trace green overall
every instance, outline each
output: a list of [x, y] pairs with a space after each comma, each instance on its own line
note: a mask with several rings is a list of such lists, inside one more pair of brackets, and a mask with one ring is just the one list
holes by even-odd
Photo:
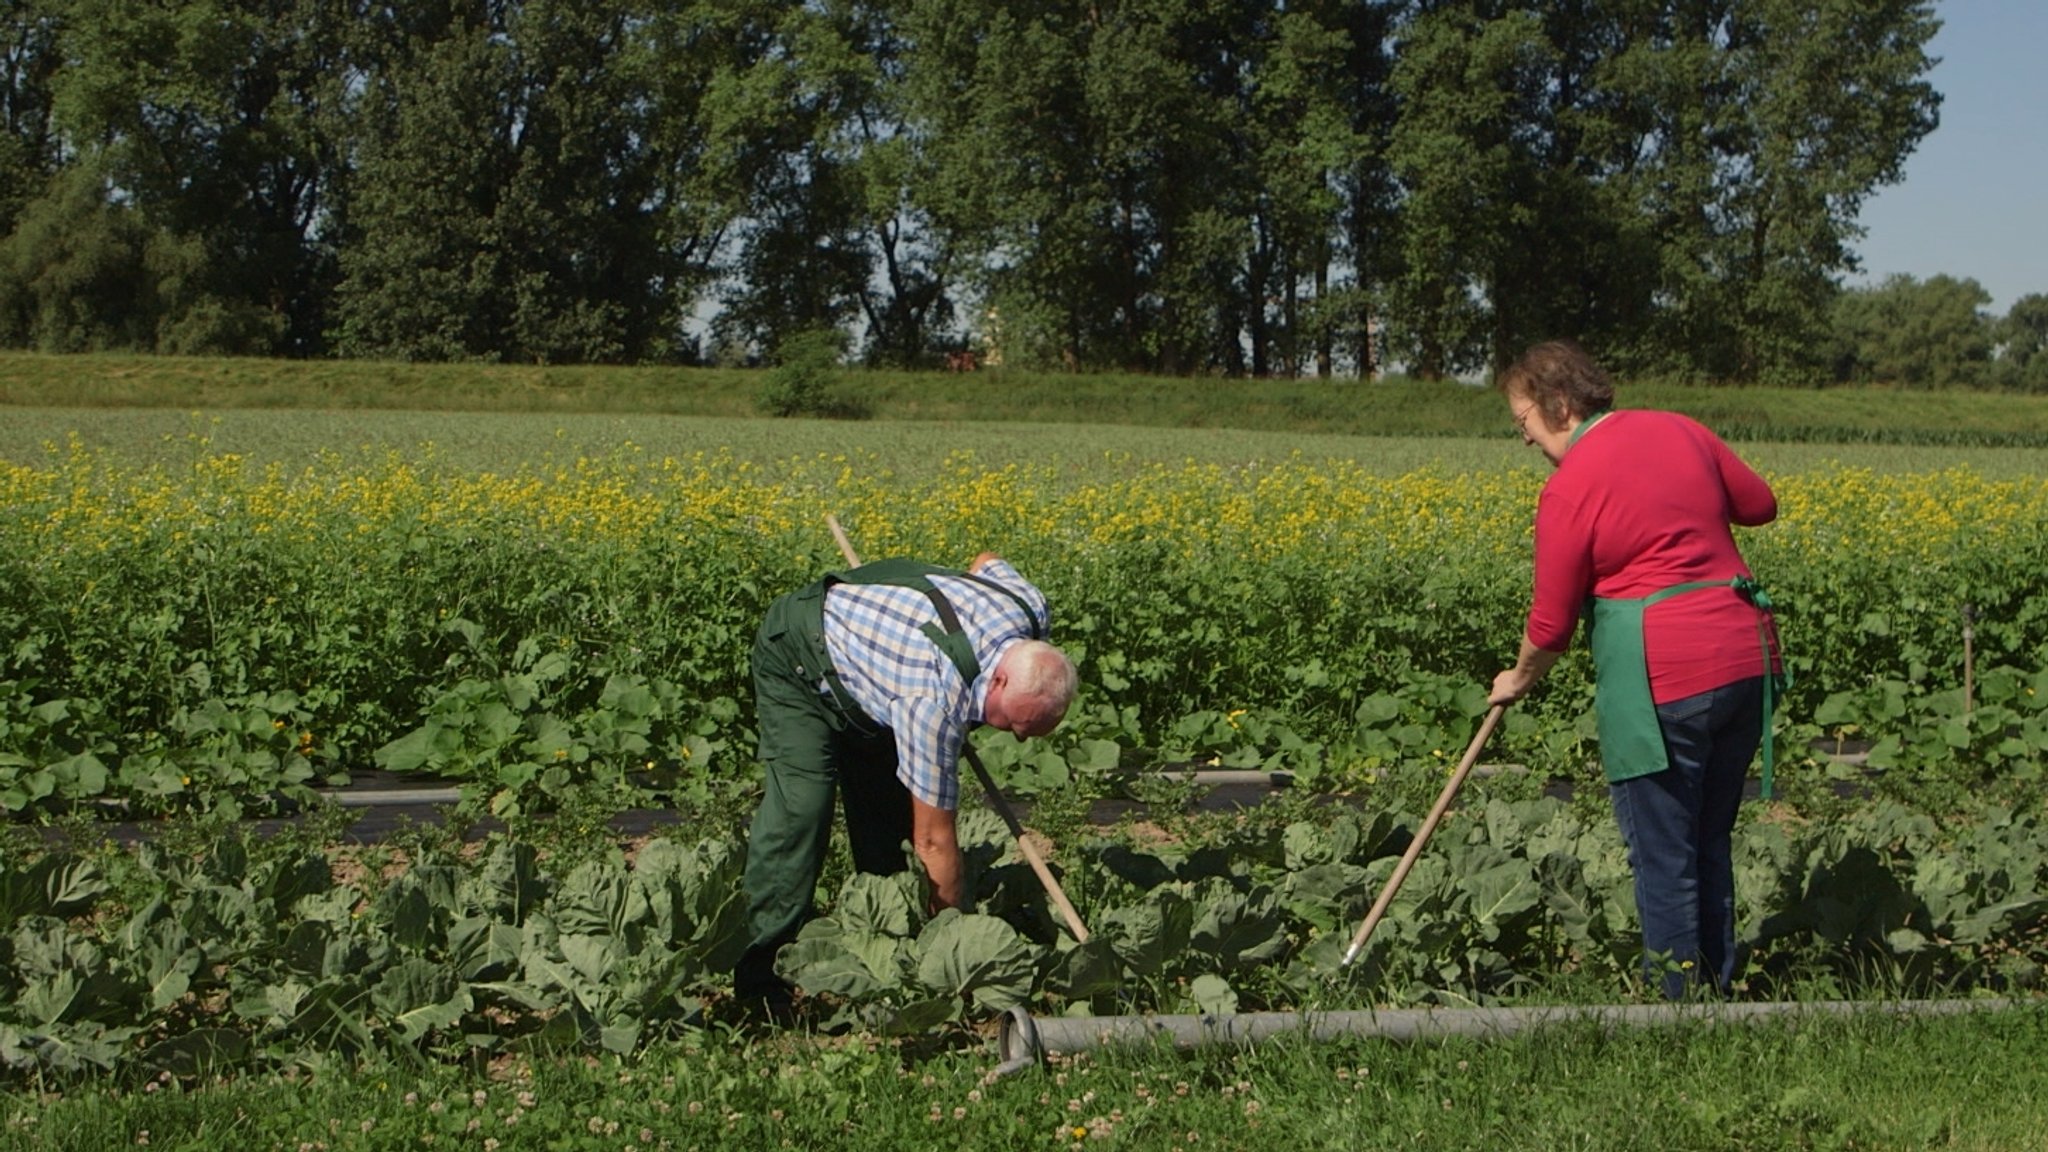
[[[1772, 604], [1760, 585], [1748, 576], [1725, 580], [1691, 581], [1665, 588], [1645, 597], [1629, 599], [1589, 597], [1588, 631], [1596, 672], [1596, 713], [1605, 779], [1613, 783], [1661, 772], [1670, 766], [1661, 727], [1650, 687], [1643, 624], [1646, 608], [1671, 597], [1714, 588], [1731, 588], [1757, 607], [1764, 689], [1762, 751], [1762, 797], [1772, 796], [1774, 760], [1771, 733], [1776, 694], [1790, 684], [1781, 673], [1774, 672], [1767, 623]], [[1568, 446], [1600, 420], [1598, 415], [1575, 430]]]
[[981, 673], [971, 637], [961, 628], [956, 611], [927, 578], [934, 574], [973, 580], [1014, 599], [1033, 623], [1032, 636], [1043, 639], [1044, 623], [1026, 601], [998, 583], [963, 572], [904, 559], [887, 559], [833, 574], [773, 602], [757, 634], [752, 659], [760, 758], [765, 766], [763, 799], [751, 826], [744, 883], [752, 943], [735, 970], [736, 993], [742, 996], [775, 995], [787, 989], [773, 972], [775, 954], [812, 914], [815, 888], [829, 842], [835, 793], [844, 807], [855, 868], [863, 872], [892, 874], [907, 866], [902, 847], [911, 834], [910, 793], [896, 776], [897, 756], [893, 733], [863, 711], [846, 689], [825, 645], [823, 615], [826, 593], [834, 584], [883, 585], [917, 589], [931, 599], [940, 621], [922, 627], [971, 688]]

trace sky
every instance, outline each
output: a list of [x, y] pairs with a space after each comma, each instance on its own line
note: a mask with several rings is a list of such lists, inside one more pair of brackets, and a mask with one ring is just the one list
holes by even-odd
[[1943, 96], [1939, 125], [1906, 161], [1903, 182], [1883, 188], [1865, 202], [1859, 221], [1868, 233], [1856, 247], [1864, 270], [1847, 283], [1872, 285], [1897, 272], [1923, 280], [1937, 274], [1977, 280], [1993, 298], [1987, 310], [2001, 317], [2021, 295], [2048, 292], [2048, 65], [2048, 0], [1939, 0], [1935, 13], [1944, 23], [1928, 49], [1939, 60], [1929, 78]]

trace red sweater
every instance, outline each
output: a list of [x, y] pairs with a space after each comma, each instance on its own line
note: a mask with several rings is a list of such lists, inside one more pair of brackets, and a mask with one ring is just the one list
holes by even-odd
[[[1680, 414], [1646, 410], [1612, 411], [1573, 443], [1540, 494], [1535, 522], [1535, 578], [1526, 636], [1536, 647], [1566, 651], [1587, 595], [1632, 600], [1684, 582], [1727, 579], [1750, 574], [1733, 540], [1730, 523], [1756, 527], [1776, 518], [1776, 499], [1765, 481], [1704, 426]], [[1708, 589], [1674, 596], [1647, 608], [1644, 627], [1652, 697], [1660, 705], [1760, 674], [1762, 667], [1757, 611], [1732, 590]]]

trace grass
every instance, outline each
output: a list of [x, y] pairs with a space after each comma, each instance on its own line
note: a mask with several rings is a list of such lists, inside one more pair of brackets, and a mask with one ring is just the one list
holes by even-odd
[[[752, 416], [766, 374], [732, 369], [547, 367], [0, 353], [0, 405], [47, 408], [296, 409], [523, 412], [552, 414], [658, 414], [736, 418]], [[850, 371], [845, 380], [879, 419], [905, 421], [1107, 424], [1183, 428], [1220, 428], [1322, 435], [1492, 436], [1506, 426], [1497, 398], [1471, 385], [1411, 381], [1236, 380], [1116, 375], [1045, 374], [1006, 370], [968, 374]], [[1702, 388], [1622, 382], [1623, 405], [1665, 407], [1694, 414], [1732, 440], [2048, 447], [2048, 396], [1865, 389]]]
[[917, 1051], [867, 1038], [697, 1037], [658, 1045], [636, 1059], [543, 1056], [502, 1059], [486, 1068], [325, 1065], [281, 1075], [14, 1092], [0, 1098], [0, 1148], [56, 1152], [118, 1148], [282, 1150], [475, 1149], [970, 1148], [1036, 1150], [1117, 1147], [1204, 1152], [1237, 1149], [1512, 1149], [1939, 1148], [1994, 1150], [2038, 1148], [2048, 1124], [2048, 1095], [2039, 1091], [2039, 1070], [2048, 1058], [2048, 1009], [2032, 1008], [1919, 1021], [1883, 1015], [1609, 1033], [1581, 1024], [1503, 1040], [1413, 1044], [1358, 1040], [1178, 1052], [1137, 1047], [1076, 1054], [998, 1081], [988, 1050]]

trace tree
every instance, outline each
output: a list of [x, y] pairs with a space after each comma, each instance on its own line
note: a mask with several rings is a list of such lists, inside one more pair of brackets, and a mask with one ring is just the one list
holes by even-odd
[[647, 27], [644, 13], [622, 2], [528, 1], [453, 14], [439, 27], [421, 27], [418, 15], [395, 8], [383, 17], [388, 49], [365, 99], [366, 132], [347, 217], [348, 238], [337, 295], [335, 342], [347, 354], [422, 359], [505, 359], [541, 363], [637, 360], [671, 355], [683, 311], [671, 287], [691, 281], [687, 264], [694, 247], [663, 244], [676, 208], [661, 197], [670, 177], [659, 168], [664, 154], [648, 145], [657, 111], [658, 59], [634, 43]]
[[1676, 120], [1705, 145], [1670, 174], [1679, 190], [1665, 223], [1667, 277], [1662, 287], [1680, 321], [1667, 343], [1688, 350], [1693, 370], [1717, 378], [1809, 381], [1823, 371], [1816, 354], [1839, 277], [1856, 268], [1851, 246], [1862, 201], [1878, 187], [1899, 180], [1906, 157], [1936, 124], [1940, 98], [1924, 78], [1931, 65], [1925, 48], [1939, 24], [1926, 0], [1705, 0], [1680, 6], [1686, 17], [1676, 30], [1694, 43], [1685, 60], [1698, 83], [1667, 86], [1663, 94], [1681, 102]]
[[2019, 297], [1995, 329], [2002, 383], [2030, 391], [2048, 391], [2048, 295], [2034, 293]]
[[1235, 298], [1248, 242], [1246, 155], [1242, 147], [1239, 45], [1257, 31], [1243, 23], [1244, 5], [1164, 0], [1012, 4], [986, 0], [915, 0], [904, 20], [916, 54], [905, 76], [912, 120], [928, 132], [933, 177], [924, 201], [937, 224], [958, 239], [964, 258], [973, 262], [973, 291], [1002, 317], [1007, 359], [1080, 366], [1109, 366], [1182, 372], [1218, 364], [1234, 344], [1244, 308]]
[[1643, 4], [1585, 1], [1541, 6], [1539, 77], [1525, 85], [1517, 134], [1523, 153], [1510, 171], [1511, 198], [1520, 210], [1508, 217], [1487, 278], [1490, 309], [1488, 360], [1495, 368], [1513, 361], [1532, 343], [1566, 333], [1605, 353], [1624, 346], [1646, 328], [1655, 312], [1656, 254], [1645, 216], [1631, 196], [1629, 176], [1653, 141], [1643, 139], [1623, 97], [1618, 65], [1641, 31], [1631, 23]]
[[[1621, 369], [1720, 379], [1824, 379], [1838, 283], [1855, 269], [1856, 214], [1936, 122], [1926, 45], [1937, 25], [1928, 0], [929, 0], [16, 0], [0, 22], [0, 340], [41, 346], [573, 362], [694, 359], [704, 334], [750, 361], [818, 327], [860, 334], [867, 361], [914, 365], [955, 344], [971, 308], [1011, 362], [1188, 373], [1371, 375], [1389, 353], [1425, 376], [1465, 372], [1509, 359], [1535, 338], [1577, 336]], [[1998, 373], [2033, 355], [2020, 328]]]
[[1344, 179], [1367, 166], [1369, 143], [1356, 124], [1349, 65], [1354, 46], [1341, 20], [1353, 6], [1312, 5], [1273, 13], [1268, 35], [1248, 45], [1248, 81], [1244, 86], [1243, 141], [1239, 146], [1249, 163], [1251, 242], [1243, 275], [1244, 318], [1218, 333], [1218, 343], [1234, 354], [1242, 327], [1249, 347], [1251, 375], [1297, 375], [1311, 361], [1318, 377], [1334, 373], [1337, 333], [1348, 322], [1348, 294], [1335, 282], [1346, 211]]
[[345, 94], [352, 77], [346, 48], [361, 15], [352, 0], [189, 0], [173, 5], [137, 5], [114, 0], [71, 0], [61, 4], [60, 42], [68, 64], [51, 78], [52, 112], [78, 163], [103, 177], [112, 196], [134, 208], [151, 235], [152, 296], [159, 311], [149, 347], [167, 351], [251, 353], [310, 352], [320, 349], [323, 305], [333, 277], [333, 253], [318, 233], [340, 148]]
[[690, 359], [704, 354], [684, 327], [696, 321], [704, 296], [720, 274], [722, 259], [749, 203], [747, 189], [734, 183], [729, 157], [737, 139], [759, 130], [743, 118], [733, 120], [721, 95], [735, 76], [772, 48], [776, 15], [786, 6], [762, 0], [712, 0], [704, 3], [657, 2], [649, 6], [633, 40], [635, 65], [647, 78], [649, 110], [643, 129], [654, 183], [652, 200], [663, 263], [659, 291], [676, 333], [670, 357]]
[[1438, 378], [1483, 364], [1493, 323], [1493, 283], [1513, 236], [1532, 226], [1534, 205], [1520, 193], [1531, 184], [1535, 155], [1526, 127], [1547, 64], [1540, 24], [1532, 14], [1516, 12], [1490, 19], [1473, 3], [1449, 3], [1420, 12], [1402, 31], [1392, 83], [1401, 103], [1388, 154], [1404, 193], [1399, 207], [1403, 270], [1394, 283], [1392, 320], [1400, 353], [1418, 376]]
[[730, 236], [735, 248], [715, 325], [721, 344], [758, 356], [807, 331], [850, 327], [866, 285], [870, 265], [862, 234], [863, 190], [852, 168], [858, 157], [846, 126], [868, 105], [866, 63], [848, 40], [846, 24], [808, 5], [770, 5], [750, 14], [758, 44], [719, 75], [705, 97], [712, 137], [705, 162], [716, 183], [729, 191], [732, 205]]
[[51, 121], [52, 80], [63, 60], [57, 44], [59, 21], [48, 0], [16, 0], [0, 19], [0, 236], [13, 231], [24, 203], [41, 194], [58, 165], [58, 144]]
[[958, 254], [957, 237], [941, 225], [920, 194], [934, 176], [928, 130], [910, 119], [906, 72], [915, 46], [906, 39], [903, 24], [905, 0], [834, 0], [825, 10], [853, 62], [841, 69], [840, 96], [830, 148], [840, 162], [836, 170], [852, 190], [850, 232], [865, 254], [858, 284], [850, 285], [866, 330], [866, 360], [909, 367], [930, 361], [941, 345], [952, 341], [956, 307], [954, 277]]
[[1377, 3], [1341, 0], [1317, 5], [1328, 25], [1342, 30], [1346, 47], [1337, 75], [1356, 152], [1333, 178], [1343, 200], [1336, 257], [1349, 268], [1349, 283], [1334, 283], [1321, 294], [1321, 310], [1332, 316], [1333, 339], [1341, 333], [1351, 348], [1357, 376], [1368, 379], [1378, 371], [1384, 308], [1390, 285], [1400, 275], [1399, 189], [1388, 151], [1399, 105], [1390, 79], [1394, 68], [1393, 31], [1407, 11], [1407, 0], [1383, 0]]
[[157, 310], [146, 262], [150, 232], [133, 206], [109, 202], [104, 180], [88, 166], [73, 166], [52, 177], [43, 194], [29, 201], [17, 214], [10, 232], [0, 242], [0, 344], [54, 353], [152, 348]]
[[500, 359], [510, 311], [501, 286], [514, 280], [496, 240], [496, 212], [509, 182], [513, 66], [500, 30], [454, 22], [405, 44], [373, 78], [363, 103], [365, 127], [349, 204], [331, 337], [343, 356], [413, 360]]
[[1991, 297], [1975, 280], [1936, 275], [1923, 282], [1907, 275], [1894, 275], [1877, 287], [1844, 291], [1834, 305], [1835, 378], [1843, 382], [1925, 388], [1971, 387], [1987, 383], [1994, 342], [1994, 324], [1983, 311]]

